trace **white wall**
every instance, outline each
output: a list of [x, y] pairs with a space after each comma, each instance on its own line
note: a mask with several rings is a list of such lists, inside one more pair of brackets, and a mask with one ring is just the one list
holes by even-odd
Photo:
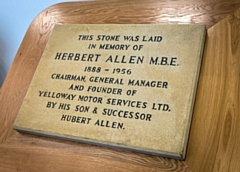
[[[30, 24], [35, 17], [42, 11], [48, 7], [57, 3], [70, 1], [74, 1], [72, 0], [34, 0], [0, 0], [0, 88], [4, 79], [10, 67], [19, 47], [26, 32]], [[85, 1], [81, 0], [79, 1]]]

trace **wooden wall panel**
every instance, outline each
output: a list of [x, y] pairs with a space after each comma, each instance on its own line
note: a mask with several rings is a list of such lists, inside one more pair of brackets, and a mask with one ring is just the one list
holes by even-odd
[[[236, 161], [239, 154], [240, 146], [239, 128], [240, 126], [240, 8], [237, 11], [218, 23], [208, 30], [207, 40], [205, 46], [205, 52], [203, 61], [198, 89], [198, 92], [190, 137], [188, 156], [187, 161], [190, 166], [198, 171], [238, 171], [240, 168], [240, 164]], [[197, 157], [202, 160], [197, 163], [192, 157]]]

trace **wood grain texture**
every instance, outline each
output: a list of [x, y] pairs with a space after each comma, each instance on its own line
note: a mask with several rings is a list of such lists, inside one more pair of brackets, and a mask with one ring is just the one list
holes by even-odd
[[[240, 133], [238, 129], [240, 121], [239, 117], [240, 91], [239, 81], [240, 77], [240, 66], [239, 37], [240, 9], [216, 25], [215, 24], [240, 7], [240, 0], [219, 0], [197, 1], [193, 0], [175, 1], [168, 0], [156, 1], [151, 1], [118, 1], [61, 3], [48, 8], [38, 15], [29, 27], [7, 76], [1, 88], [0, 99], [0, 171], [8, 172], [17, 171], [198, 171], [223, 171], [239, 171], [240, 165], [238, 156], [240, 152]], [[209, 28], [207, 38], [194, 114], [186, 160], [182, 161], [109, 149], [101, 147], [17, 133], [12, 127], [20, 107], [52, 29], [55, 23], [162, 23], [204, 23]]]
[[[240, 122], [240, 60], [240, 9], [208, 30], [208, 34], [206, 44], [205, 53], [202, 65], [197, 98], [190, 137], [187, 164], [198, 171], [238, 171], [240, 168], [240, 164], [237, 160], [240, 152], [240, 134], [239, 130]], [[193, 157], [197, 157], [203, 161], [196, 163]]]

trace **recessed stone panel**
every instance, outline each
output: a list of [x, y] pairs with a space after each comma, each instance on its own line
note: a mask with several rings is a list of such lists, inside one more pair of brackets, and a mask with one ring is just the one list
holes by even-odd
[[181, 25], [137, 24], [83, 24], [79, 25], [55, 25], [25, 98], [15, 123], [14, 128], [20, 131], [89, 143], [120, 148], [173, 158], [184, 159], [191, 120], [200, 68], [205, 36], [205, 25]]

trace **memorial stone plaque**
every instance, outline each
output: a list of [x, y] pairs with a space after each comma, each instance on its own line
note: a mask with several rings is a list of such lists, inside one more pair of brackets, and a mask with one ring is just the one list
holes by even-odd
[[19, 131], [55, 137], [88, 143], [120, 148], [173, 158], [184, 159], [186, 150], [200, 68], [205, 36], [205, 25], [170, 25], [148, 24], [126, 24], [122, 25], [114, 24], [78, 24], [74, 25], [55, 25], [37, 68], [13, 128]]

